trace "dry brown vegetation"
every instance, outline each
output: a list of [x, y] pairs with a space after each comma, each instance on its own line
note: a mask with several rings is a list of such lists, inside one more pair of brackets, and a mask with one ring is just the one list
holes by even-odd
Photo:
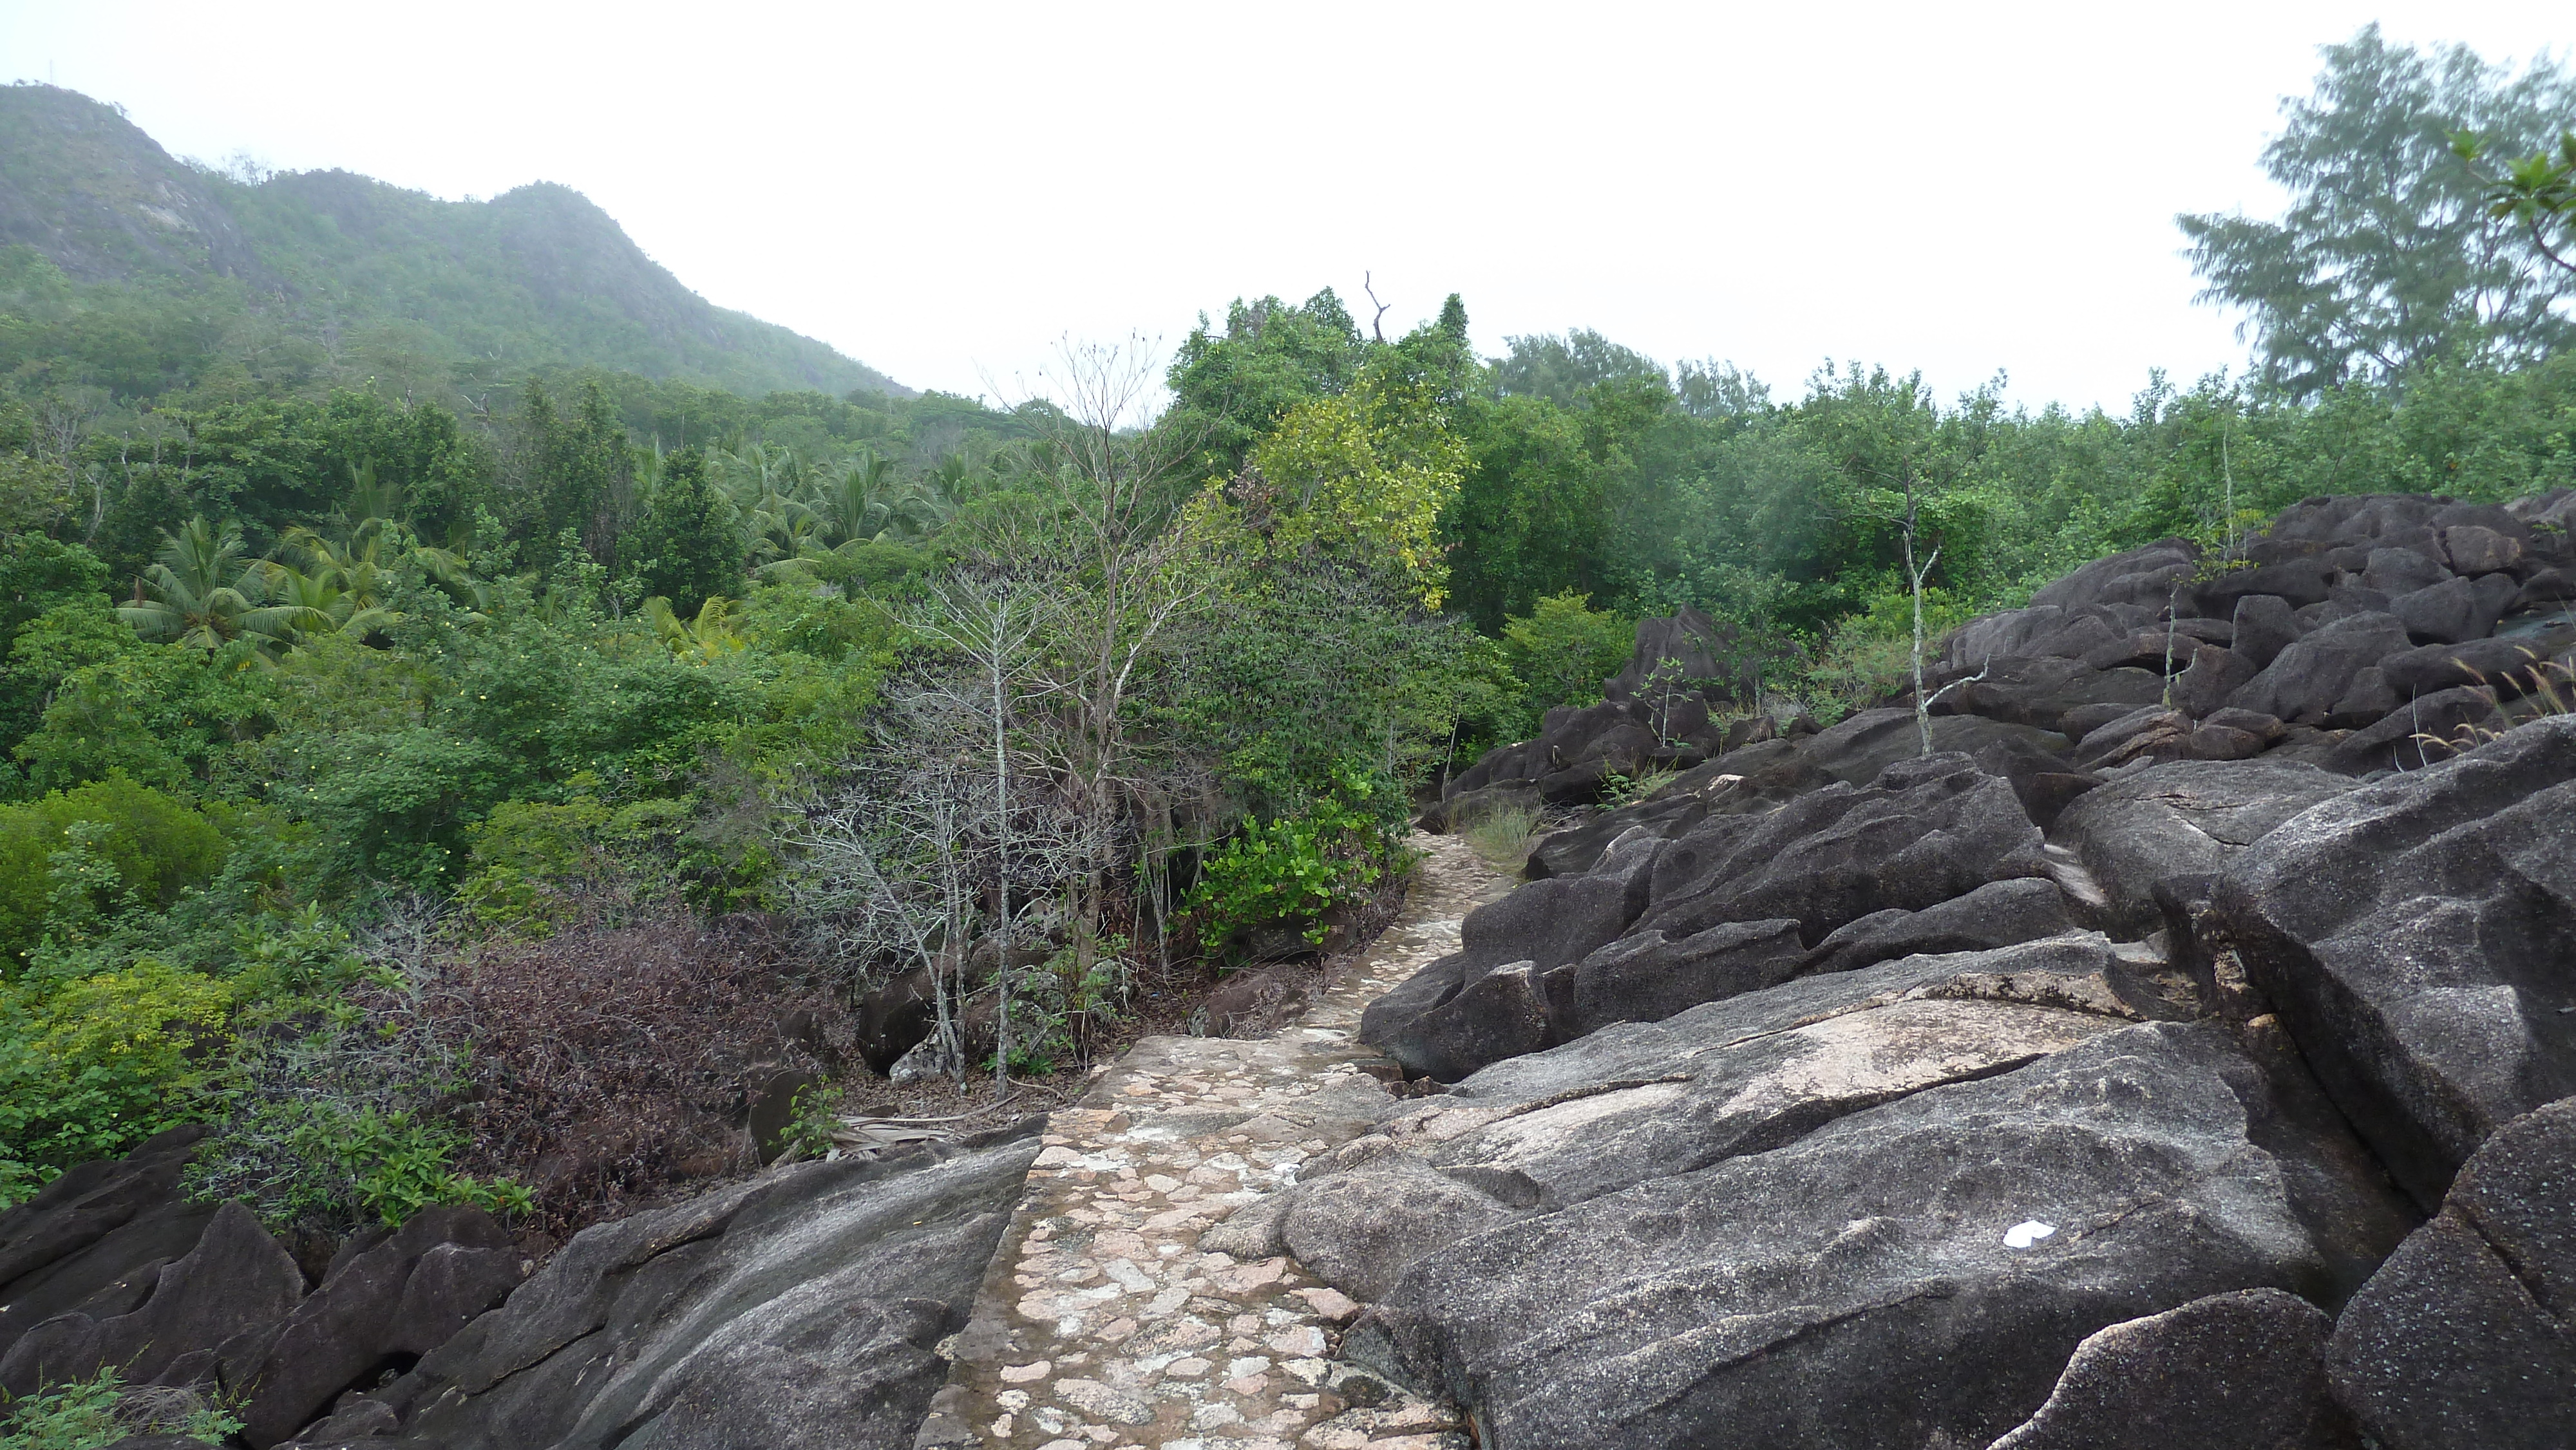
[[491, 939], [448, 964], [448, 988], [423, 1002], [441, 1036], [469, 1048], [471, 1149], [460, 1167], [519, 1180], [537, 1197], [533, 1227], [559, 1235], [662, 1199], [681, 1186], [758, 1167], [745, 1125], [752, 1094], [781, 1072], [829, 1073], [849, 1057], [852, 1025], [844, 993], [806, 971], [772, 923], [751, 916], [706, 923], [675, 910], [614, 927], [570, 930], [541, 941]]

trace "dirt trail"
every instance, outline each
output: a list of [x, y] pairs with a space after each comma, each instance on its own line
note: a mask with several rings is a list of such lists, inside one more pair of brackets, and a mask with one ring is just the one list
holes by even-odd
[[1511, 887], [1456, 838], [1417, 834], [1411, 843], [1424, 854], [1402, 912], [1360, 961], [1330, 978], [1304, 1015], [1264, 1040], [1149, 1036], [1100, 1077], [1073, 1107], [1054, 1114], [1022, 1202], [989, 1270], [968, 1327], [941, 1346], [955, 1364], [918, 1441], [920, 1446], [1071, 1450], [1117, 1447], [1205, 1450], [1452, 1450], [1468, 1444], [1452, 1415], [1333, 1362], [1341, 1329], [1358, 1307], [1284, 1257], [1249, 1262], [1197, 1248], [1201, 1233], [1238, 1206], [1295, 1181], [1298, 1165], [1362, 1133], [1387, 1110], [1382, 1059], [1354, 1039], [1366, 1004], [1457, 944], [1463, 915]]

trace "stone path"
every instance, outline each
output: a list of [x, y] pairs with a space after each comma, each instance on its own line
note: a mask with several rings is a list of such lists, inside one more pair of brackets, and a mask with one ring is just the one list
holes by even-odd
[[1071, 1450], [1119, 1447], [1203, 1450], [1463, 1450], [1469, 1443], [1455, 1415], [1333, 1361], [1341, 1328], [1360, 1307], [1283, 1257], [1244, 1261], [1200, 1245], [1201, 1234], [1235, 1208], [1296, 1180], [1298, 1165], [1357, 1136], [1398, 1106], [1381, 1083], [1396, 1070], [1354, 1039], [1367, 1003], [1458, 943], [1462, 916], [1510, 888], [1456, 838], [1417, 834], [1411, 843], [1425, 854], [1402, 913], [1359, 962], [1328, 980], [1304, 1016], [1265, 1040], [1147, 1037], [1100, 1077], [1075, 1107], [1054, 1114], [1022, 1202], [988, 1273], [968, 1327], [940, 1346], [954, 1366], [919, 1437], [919, 1446]]

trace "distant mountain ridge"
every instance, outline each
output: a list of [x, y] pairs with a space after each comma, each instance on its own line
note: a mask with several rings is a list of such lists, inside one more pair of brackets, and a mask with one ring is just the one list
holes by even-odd
[[117, 109], [63, 88], [24, 83], [0, 88], [0, 249], [29, 248], [62, 276], [28, 283], [25, 253], [6, 271], [20, 297], [0, 295], [0, 311], [40, 313], [39, 296], [138, 292], [223, 295], [288, 332], [338, 346], [344, 335], [372, 329], [483, 381], [550, 367], [590, 366], [704, 382], [747, 393], [806, 388], [839, 394], [862, 388], [907, 398], [915, 393], [819, 341], [704, 300], [643, 252], [609, 215], [570, 187], [537, 182], [483, 202], [448, 202], [339, 169], [238, 179], [175, 159]]

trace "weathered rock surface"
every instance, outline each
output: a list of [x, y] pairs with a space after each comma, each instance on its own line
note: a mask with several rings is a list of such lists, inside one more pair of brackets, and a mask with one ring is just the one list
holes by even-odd
[[2240, 761], [2180, 761], [2155, 765], [2116, 780], [2079, 798], [2058, 818], [2056, 838], [2073, 849], [2110, 899], [2106, 928], [2141, 936], [2159, 921], [2155, 885], [2172, 877], [2216, 874], [2238, 853], [2295, 815], [2354, 789], [2355, 781], [2308, 765], [2259, 759]]
[[142, 1304], [163, 1266], [191, 1252], [215, 1210], [179, 1201], [179, 1178], [207, 1130], [194, 1126], [173, 1129], [144, 1142], [121, 1159], [95, 1160], [69, 1169], [25, 1203], [0, 1213], [0, 1362], [31, 1328], [58, 1315], [80, 1310], [94, 1320], [123, 1314]]
[[[1783, 919], [1717, 924], [1678, 940], [1667, 940], [1662, 930], [1650, 928], [1608, 943], [1578, 962], [1554, 969], [1541, 982], [1548, 1018], [1556, 1027], [1555, 1040], [1584, 1035], [1616, 1022], [1656, 1022], [1700, 1004], [1775, 985], [1797, 973], [1805, 955], [1798, 921]], [[1498, 1053], [1483, 1058], [1476, 1067], [1512, 1054]]]
[[2040, 838], [2010, 785], [1961, 755], [1947, 754], [1889, 764], [1871, 787], [1826, 786], [1759, 817], [1708, 817], [1675, 839], [1658, 840], [1642, 828], [1625, 833], [1590, 874], [1538, 881], [1466, 918], [1463, 952], [1433, 964], [1369, 1008], [1361, 1037], [1415, 1073], [1452, 1081], [1495, 1061], [1586, 1034], [1610, 1023], [1657, 1021], [1696, 1004], [1774, 985], [1796, 973], [1807, 948], [1876, 909], [1920, 911], [1998, 881], [2044, 876]]
[[2347, 1306], [2336, 1328], [2328, 1358], [2336, 1393], [2383, 1450], [2418, 1450], [2471, 1445], [2499, 1450], [2534, 1450], [2565, 1445], [2576, 1418], [2576, 1100], [2565, 1100], [2526, 1115], [2497, 1131], [2463, 1168], [2440, 1214], [2409, 1238]]
[[[2255, 1142], [2255, 1123], [2272, 1115], [2263, 1072], [2213, 1028], [2150, 1024], [2102, 1032], [2003, 1075], [1947, 1082], [1846, 1114], [1780, 1143], [1439, 1241], [1410, 1263], [1354, 1330], [1345, 1352], [1478, 1406], [1488, 1446], [1908, 1446], [1987, 1443], [2038, 1412], [2076, 1345], [2098, 1329], [2233, 1289], [2270, 1286], [2330, 1297], [2326, 1256], [2294, 1203], [2278, 1158]], [[1290, 1213], [1288, 1241], [1304, 1257], [1299, 1216]]]
[[[90, 1378], [103, 1365], [119, 1366], [128, 1381], [150, 1384], [185, 1358], [210, 1359], [214, 1346], [274, 1324], [296, 1306], [305, 1289], [300, 1269], [246, 1208], [229, 1202], [214, 1211], [189, 1251], [147, 1273], [134, 1273], [121, 1287], [128, 1293], [140, 1291], [122, 1312], [96, 1312], [119, 1308], [123, 1295], [56, 1315], [26, 1330], [0, 1359], [0, 1389], [23, 1396], [45, 1383]], [[181, 1368], [180, 1382], [196, 1378], [192, 1365]]]
[[219, 1352], [222, 1383], [244, 1400], [245, 1437], [258, 1450], [285, 1440], [322, 1414], [345, 1390], [373, 1384], [387, 1370], [407, 1369], [487, 1309], [499, 1304], [520, 1281], [520, 1255], [498, 1224], [480, 1210], [436, 1207], [419, 1212], [397, 1229], [372, 1231], [345, 1246], [318, 1288], [278, 1325], [232, 1340]]
[[[1685, 773], [1672, 797], [1576, 820], [1531, 872], [1565, 884], [1511, 934], [1409, 981], [1373, 1012], [1370, 1039], [1452, 1086], [1342, 1148], [1244, 1222], [1374, 1305], [1352, 1332], [1351, 1354], [1470, 1407], [1487, 1445], [2250, 1445], [2351, 1450], [2362, 1426], [2378, 1445], [2559, 1443], [2576, 1413], [2568, 1353], [2572, 1145], [2548, 1108], [2576, 1091], [2575, 723], [2545, 718], [2533, 671], [2567, 665], [2576, 490], [2498, 508], [2402, 494], [2303, 501], [2216, 571], [2178, 540], [2101, 562], [1951, 634], [1930, 674], [1934, 760], [1905, 697], [1805, 738], [1764, 739]], [[1395, 1045], [1417, 1020], [1452, 1033], [1439, 1055]], [[2319, 1348], [2337, 1311], [2330, 1387]]]
[[2455, 1170], [2498, 1125], [2576, 1090], [2576, 1018], [2562, 1011], [2576, 996], [2576, 716], [2535, 721], [2459, 758], [2359, 787], [2276, 828], [2231, 864], [2214, 886], [2213, 910], [2253, 984], [2270, 1000], [2329, 1092], [2399, 1179], [2427, 1207], [2439, 1202]]
[[2075, 928], [2063, 891], [2048, 879], [2019, 877], [1987, 884], [1947, 902], [1913, 911], [1891, 908], [1866, 915], [1829, 933], [1800, 963], [1800, 972], [1839, 972], [1913, 955], [1990, 949], [2062, 934]]
[[[906, 1450], [948, 1368], [932, 1346], [960, 1326], [1039, 1148], [1034, 1122], [977, 1145], [926, 1145], [877, 1159], [798, 1165], [676, 1206], [584, 1230], [500, 1308], [480, 1317], [366, 1402], [347, 1405], [296, 1443], [455, 1450], [609, 1446], [739, 1450], [786, 1445]], [[390, 1435], [350, 1436], [358, 1423], [382, 1424], [388, 1410], [399, 1428]]]
[[2166, 1312], [2106, 1327], [2083, 1340], [2039, 1414], [1994, 1442], [1987, 1450], [2352, 1450], [2358, 1443], [2327, 1394], [2323, 1348], [2334, 1321], [2297, 1296], [2269, 1288], [2209, 1296]]
[[2043, 874], [2037, 860], [2042, 840], [2007, 783], [1981, 771], [1964, 755], [1944, 754], [1890, 764], [1869, 787], [1834, 786], [1809, 794], [1764, 817], [1714, 823], [1664, 845], [1655, 857], [1649, 899], [1636, 924], [1678, 937], [1721, 923], [1781, 918], [1796, 920], [1811, 943], [1877, 909], [1930, 907], [1995, 880]]

